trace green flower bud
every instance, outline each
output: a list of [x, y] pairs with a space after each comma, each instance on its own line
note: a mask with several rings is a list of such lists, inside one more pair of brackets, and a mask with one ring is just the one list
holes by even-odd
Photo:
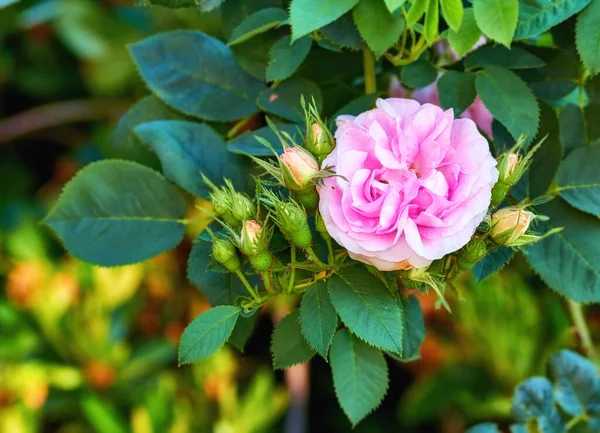
[[218, 216], [222, 216], [226, 214], [231, 212], [232, 202], [231, 194], [228, 191], [220, 189], [214, 189], [210, 194], [211, 203], [214, 213]]
[[519, 156], [514, 153], [509, 153], [502, 156], [502, 157], [498, 162], [497, 168], [499, 172], [499, 180], [514, 184], [518, 179], [513, 183], [511, 178], [516, 171], [519, 163]]
[[256, 271], [263, 272], [269, 270], [273, 263], [273, 257], [270, 251], [263, 251], [249, 258], [250, 262]]
[[508, 207], [499, 210], [492, 215], [492, 238], [497, 244], [510, 247], [522, 245], [519, 241], [525, 234], [531, 222], [535, 215], [533, 213], [517, 207]]
[[312, 180], [319, 171], [319, 165], [312, 155], [300, 147], [286, 148], [284, 152], [280, 157], [280, 164], [283, 174], [283, 176], [286, 187], [292, 191], [299, 191], [304, 189], [309, 186]]
[[300, 191], [296, 191], [294, 194], [295, 198], [303, 205], [306, 210], [312, 213], [317, 210], [319, 202], [319, 196], [316, 190], [316, 187], [312, 185]]
[[334, 141], [330, 131], [328, 129], [320, 120], [307, 126], [307, 131], [305, 141], [305, 148], [314, 155], [320, 164], [330, 152], [331, 153], [334, 147]]
[[225, 266], [228, 270], [233, 271], [239, 269], [241, 264], [238, 256], [236, 247], [234, 246], [232, 242], [226, 239], [214, 239], [213, 244], [212, 255], [215, 260]]
[[253, 218], [256, 212], [256, 208], [253, 202], [247, 197], [243, 194], [235, 192], [237, 193], [232, 194], [232, 201], [231, 212], [233, 217], [239, 221], [245, 221]]
[[276, 215], [275, 216], [277, 224], [284, 236], [292, 243], [302, 248], [310, 247], [312, 242], [312, 234], [308, 224], [306, 211], [294, 201], [291, 201], [283, 206], [277, 207]]
[[459, 269], [464, 270], [470, 269], [480, 260], [486, 255], [488, 250], [486, 242], [483, 238], [477, 237], [473, 237], [458, 253], [457, 261]]
[[500, 180], [492, 187], [492, 195], [491, 206], [494, 207], [500, 204], [505, 198], [512, 185]]

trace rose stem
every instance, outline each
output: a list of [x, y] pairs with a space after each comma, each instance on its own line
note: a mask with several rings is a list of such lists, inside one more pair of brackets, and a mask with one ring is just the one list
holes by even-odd
[[248, 281], [245, 276], [240, 269], [238, 269], [234, 271], [235, 273], [241, 281], [242, 283], [254, 299], [258, 301], [260, 298]]
[[296, 246], [292, 244], [291, 249], [291, 258], [290, 265], [291, 271], [290, 278], [288, 286], [287, 293], [291, 293], [294, 286], [295, 280], [295, 274], [296, 268], [295, 270], [296, 258]]
[[376, 81], [375, 60], [374, 55], [369, 48], [365, 48], [363, 51], [364, 78], [365, 90], [365, 94], [368, 94], [376, 92]]
[[265, 287], [268, 293], [274, 293], [270, 276], [268, 272], [269, 271], [264, 271], [260, 273], [263, 280]]
[[591, 360], [595, 363], [597, 363], [597, 354], [591, 338], [589, 330], [584, 318], [583, 309], [581, 304], [572, 300], [568, 300], [568, 304], [571, 317], [581, 339], [582, 346], [588, 357]]
[[325, 239], [326, 244], [328, 248], [328, 264], [331, 266], [333, 266], [334, 260], [334, 255], [333, 246], [331, 240], [331, 238], [327, 237]]
[[307, 256], [318, 266], [324, 269], [330, 269], [330, 266], [329, 266], [321, 261], [316, 254], [312, 248], [312, 247], [309, 246], [305, 248], [305, 249]]

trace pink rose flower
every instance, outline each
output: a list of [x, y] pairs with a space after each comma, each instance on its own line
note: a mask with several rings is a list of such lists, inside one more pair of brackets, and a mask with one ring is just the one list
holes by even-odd
[[458, 250], [468, 242], [486, 214], [491, 200], [491, 190], [498, 178], [495, 159], [491, 155], [487, 141], [478, 131], [474, 122], [469, 119], [455, 119], [451, 110], [445, 111], [431, 104], [422, 105], [412, 100], [391, 98], [377, 101], [377, 108], [356, 116], [341, 116], [337, 118], [336, 146], [333, 151], [323, 162], [322, 167], [332, 166], [338, 176], [327, 178], [319, 189], [320, 200], [319, 209], [328, 232], [341, 245], [346, 248], [352, 258], [372, 265], [383, 271], [423, 267], [451, 252]]

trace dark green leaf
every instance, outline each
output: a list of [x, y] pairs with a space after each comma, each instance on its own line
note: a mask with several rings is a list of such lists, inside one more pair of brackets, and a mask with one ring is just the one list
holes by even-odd
[[579, 15], [577, 20], [576, 35], [576, 42], [578, 51], [585, 66], [592, 75], [600, 72], [600, 0], [591, 0], [591, 2]]
[[426, 40], [429, 44], [433, 44], [438, 34], [439, 22], [439, 15], [438, 0], [428, 0], [428, 7], [427, 12], [425, 17], [424, 28], [424, 35]]
[[310, 102], [314, 98], [318, 111], [322, 110], [322, 98], [320, 88], [313, 82], [302, 78], [294, 77], [284, 82], [280, 85], [272, 89], [261, 92], [257, 99], [258, 105], [265, 111], [275, 115], [299, 124], [303, 124], [305, 119], [303, 110], [301, 104], [301, 99], [303, 95], [306, 102]]
[[245, 173], [239, 157], [228, 151], [225, 141], [211, 128], [205, 124], [175, 120], [161, 120], [141, 124], [136, 127], [135, 131], [141, 141], [154, 150], [160, 159], [165, 176], [191, 193], [199, 197], [208, 197], [210, 190], [202, 178], [202, 173], [214, 183], [218, 185], [224, 184], [224, 178], [230, 179], [237, 189], [245, 190]]
[[572, 208], [560, 197], [536, 209], [542, 214], [550, 217], [549, 223], [543, 224], [541, 228], [564, 227], [563, 231], [548, 237], [524, 249], [527, 258], [532, 267], [544, 280], [551, 287], [564, 296], [579, 302], [600, 302], [600, 245], [597, 241], [600, 237], [600, 221], [595, 217]]
[[490, 38], [501, 43], [506, 46], [509, 47], [514, 35], [519, 15], [519, 0], [475, 0], [473, 4], [475, 20], [483, 33]]
[[501, 431], [499, 430], [497, 425], [493, 423], [483, 423], [473, 426], [468, 429], [467, 429], [465, 433], [501, 433]]
[[515, 250], [507, 247], [503, 247], [487, 255], [472, 268], [472, 272], [475, 279], [478, 283], [483, 281], [487, 278], [501, 269], [508, 263], [515, 253]]
[[[273, 156], [273, 151], [257, 140], [257, 138], [263, 138], [269, 142], [277, 153], [283, 153], [283, 147], [277, 136], [269, 126], [253, 131], [247, 132], [231, 140], [227, 146], [229, 150], [234, 153], [258, 156]], [[302, 135], [297, 124], [289, 124], [281, 123], [277, 125], [278, 131], [287, 133], [292, 137], [297, 144], [301, 144], [302, 140]]]
[[386, 393], [388, 385], [388, 374], [386, 362], [381, 352], [356, 338], [343, 328], [336, 333], [330, 352], [330, 361], [335, 389], [339, 403], [353, 425], [355, 425], [379, 405]]
[[353, 8], [358, 2], [358, 0], [329, 0], [325, 1], [301, 0], [292, 0], [290, 8], [290, 13], [293, 39], [295, 40], [334, 21]]
[[181, 241], [184, 231], [183, 219], [186, 211], [185, 203], [177, 190], [160, 174], [146, 167], [132, 162], [117, 160], [107, 160], [90, 164], [83, 169], [68, 183], [55, 206], [43, 221], [55, 231], [71, 254], [83, 260], [103, 266], [117, 266], [143, 261], [175, 246]]
[[203, 12], [209, 12], [219, 7], [224, 0], [139, 0], [143, 4], [151, 4], [169, 7], [170, 8], [175, 8], [194, 7], [198, 9]]
[[462, 21], [464, 11], [463, 6], [462, 0], [441, 0], [441, 6], [444, 18], [449, 27], [454, 31], [459, 31]]
[[465, 67], [469, 69], [494, 65], [503, 67], [509, 69], [520, 69], [537, 68], [545, 65], [545, 62], [534, 55], [518, 47], [513, 47], [509, 49], [503, 46], [496, 46], [488, 45], [478, 49], [467, 56], [464, 61]]
[[292, 366], [306, 362], [312, 358], [315, 353], [305, 340], [302, 334], [300, 325], [299, 312], [297, 309], [282, 319], [273, 332], [271, 344], [271, 351], [273, 358], [273, 364], [274, 368], [279, 369], [288, 368]]
[[282, 29], [275, 29], [267, 33], [260, 34], [245, 42], [232, 46], [231, 48], [236, 61], [241, 68], [252, 76], [262, 81], [266, 81], [266, 72], [270, 58], [270, 52], [275, 43], [280, 40], [285, 31]]
[[437, 84], [440, 102], [441, 106], [445, 109], [453, 108], [455, 116], [459, 116], [463, 112], [474, 102], [476, 96], [475, 81], [475, 74], [471, 73], [464, 73], [456, 71], [449, 71], [440, 78]]
[[536, 36], [550, 29], [578, 12], [590, 2], [590, 0], [531, 0], [525, 1], [521, 0], [519, 7], [519, 14], [514, 39], [522, 39]]
[[426, 11], [428, 9], [430, 0], [418, 0], [420, 1], [413, 2], [407, 14], [407, 26], [411, 28], [416, 24]]
[[568, 95], [577, 88], [577, 84], [569, 81], [542, 81], [540, 82], [529, 82], [528, 85], [534, 95], [543, 101], [549, 104], [553, 104]]
[[260, 10], [273, 7], [277, 8], [281, 8], [282, 6], [281, 0], [225, 0], [221, 8], [221, 16], [224, 36], [229, 39], [234, 29], [247, 17]]
[[312, 37], [308, 36], [303, 37], [292, 43], [291, 36], [287, 35], [274, 44], [270, 51], [270, 60], [266, 72], [266, 78], [268, 81], [283, 80], [289, 78], [304, 61], [310, 50], [312, 43]]
[[536, 134], [539, 121], [539, 109], [537, 101], [521, 78], [509, 70], [495, 66], [489, 66], [476, 77], [476, 91], [491, 114], [507, 128], [515, 140], [522, 134], [527, 134], [530, 142]]
[[565, 427], [564, 422], [554, 406], [553, 392], [551, 383], [545, 377], [534, 377], [520, 384], [515, 391], [513, 399], [513, 413], [517, 422], [525, 424], [532, 419], [536, 419], [541, 432], [546, 433], [559, 433], [565, 431]]
[[242, 317], [238, 318], [237, 322], [227, 342], [232, 345], [241, 352], [243, 353], [247, 341], [253, 332], [255, 328], [259, 315], [257, 312], [253, 315], [248, 317]]
[[562, 149], [559, 136], [558, 121], [555, 110], [551, 107], [545, 104], [541, 104], [540, 129], [535, 141], [545, 139], [540, 148], [536, 151], [529, 172], [529, 197], [536, 197], [545, 194], [554, 179], [562, 159]]
[[340, 18], [329, 24], [321, 29], [324, 37], [335, 44], [343, 48], [348, 48], [354, 50], [360, 50], [366, 47], [364, 40], [361, 37], [355, 25], [352, 17], [352, 13], [347, 13]]
[[344, 268], [330, 278], [328, 289], [332, 304], [343, 322], [352, 332], [365, 341], [374, 346], [400, 354], [402, 353], [402, 341], [403, 337], [402, 320], [402, 311], [397, 302], [381, 281], [362, 268]]
[[423, 315], [418, 298], [414, 295], [411, 295], [407, 298], [399, 298], [403, 311], [403, 334], [402, 357], [394, 356], [394, 358], [403, 362], [408, 362], [419, 359], [421, 347], [425, 337], [426, 332]]
[[403, 67], [401, 71], [401, 80], [405, 85], [414, 89], [425, 87], [435, 81], [437, 77], [437, 70], [428, 60], [420, 59], [412, 63]]
[[564, 156], [568, 156], [572, 151], [586, 144], [585, 131], [585, 127], [582, 110], [576, 105], [572, 104], [568, 104], [560, 110], [559, 119], [560, 138]]
[[376, 100], [380, 96], [379, 93], [372, 93], [357, 97], [346, 104], [336, 111], [330, 118], [335, 119], [341, 115], [352, 115], [356, 116], [367, 110], [371, 109], [374, 105]]
[[221, 42], [198, 31], [179, 30], [156, 35], [130, 46], [130, 50], [139, 71], [150, 90], [161, 100], [179, 111], [189, 115], [216, 121], [226, 121], [238, 119], [258, 112], [254, 101], [264, 85], [245, 73], [235, 62], [230, 49]]
[[361, 0], [353, 10], [353, 17], [359, 32], [368, 45], [374, 53], [376, 57], [380, 57], [392, 46], [397, 42], [404, 29], [404, 19], [401, 14], [392, 14], [381, 0]]
[[567, 157], [560, 167], [557, 176], [557, 180], [560, 190], [560, 195], [571, 205], [583, 211], [596, 215], [600, 215], [600, 171], [596, 162], [600, 160], [600, 140], [575, 150]]
[[300, 310], [300, 322], [303, 335], [310, 346], [326, 359], [330, 344], [331, 344], [338, 322], [337, 315], [329, 298], [327, 291], [327, 285], [321, 280], [308, 288], [302, 299]]
[[197, 316], [185, 329], [181, 337], [179, 348], [179, 365], [202, 361], [218, 351], [227, 341], [233, 330], [240, 313], [240, 309], [234, 306], [222, 305], [210, 309]]
[[264, 8], [246, 17], [232, 32], [228, 45], [232, 46], [243, 42], [261, 33], [263, 33], [279, 25], [288, 18], [287, 12], [285, 10], [278, 8]]
[[448, 40], [451, 46], [460, 58], [470, 51], [481, 37], [481, 32], [475, 21], [474, 13], [472, 8], [468, 8], [464, 10], [462, 22], [458, 31], [449, 30], [448, 36]]

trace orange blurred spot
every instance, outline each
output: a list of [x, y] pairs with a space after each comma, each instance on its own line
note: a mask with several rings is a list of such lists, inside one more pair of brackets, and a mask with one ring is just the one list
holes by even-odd
[[84, 368], [84, 374], [89, 384], [94, 388], [100, 390], [105, 390], [110, 388], [115, 382], [116, 374], [113, 366], [107, 363], [98, 361], [89, 361]]
[[31, 306], [35, 299], [36, 295], [43, 284], [46, 277], [46, 270], [42, 263], [33, 261], [20, 263], [11, 269], [8, 275], [8, 280], [6, 288], [7, 296], [14, 304], [23, 307], [27, 307]]
[[175, 345], [178, 344], [185, 327], [182, 323], [178, 322], [170, 322], [165, 328], [165, 336], [169, 342]]
[[40, 383], [37, 383], [34, 385], [29, 386], [24, 389], [22, 395], [24, 404], [31, 409], [37, 410], [41, 408], [44, 404], [47, 399], [49, 390], [48, 388], [48, 384], [44, 382]]
[[269, 102], [273, 102], [277, 100], [279, 97], [279, 95], [275, 93], [273, 93], [269, 98]]

